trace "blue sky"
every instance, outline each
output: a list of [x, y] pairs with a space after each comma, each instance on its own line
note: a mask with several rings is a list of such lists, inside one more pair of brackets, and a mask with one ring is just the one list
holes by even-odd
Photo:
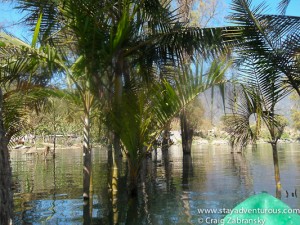
[[[264, 2], [268, 5], [270, 9], [268, 13], [269, 14], [277, 14], [276, 12], [278, 4], [279, 4], [280, 0], [252, 0], [252, 4], [255, 6], [256, 6], [261, 3]], [[290, 4], [287, 10], [287, 15], [298, 16], [300, 16], [300, 0], [291, 0], [290, 3]], [[226, 3], [228, 6], [229, 7], [231, 0], [226, 0]]]
[[[19, 10], [13, 9], [14, 5], [12, 3], [2, 2], [0, 4], [0, 27], [4, 27], [6, 30], [20, 38], [24, 40], [25, 39], [30, 40], [31, 34], [28, 30], [24, 25], [18, 25], [18, 23], [22, 18], [24, 15]], [[287, 11], [287, 15], [300, 16], [300, 0], [291, 0], [291, 2], [289, 6]], [[270, 10], [267, 13], [272, 14], [276, 13], [276, 8], [280, 0], [267, 0], [265, 1], [269, 6]], [[225, 11], [224, 15], [227, 15], [230, 10], [230, 8], [229, 10], [231, 0], [224, 0], [226, 8], [224, 9]], [[256, 5], [262, 2], [262, 0], [253, 0], [253, 5]]]
[[17, 24], [22, 18], [24, 16], [24, 12], [23, 14], [18, 10], [12, 8], [14, 8], [14, 4], [5, 2], [1, 2], [0, 5], [0, 26], [9, 32], [23, 39], [27, 39], [32, 35], [24, 25]]

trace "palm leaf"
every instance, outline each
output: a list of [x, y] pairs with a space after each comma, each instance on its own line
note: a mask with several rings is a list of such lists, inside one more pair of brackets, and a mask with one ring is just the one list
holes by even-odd
[[22, 131], [30, 129], [29, 123], [30, 115], [32, 111], [40, 111], [43, 106], [47, 100], [51, 96], [60, 96], [59, 92], [53, 89], [47, 89], [43, 87], [36, 86], [26, 83], [21, 86], [17, 87], [17, 89], [12, 89], [3, 94], [3, 112], [4, 124], [8, 141], [13, 136], [19, 135]]
[[[252, 61], [259, 72], [261, 81], [265, 78], [270, 79], [270, 74], [277, 74], [276, 79], [278, 83], [283, 82], [289, 85], [296, 90], [300, 94], [299, 87], [299, 77], [297, 74], [297, 62], [294, 54], [299, 50], [298, 42], [300, 23], [300, 17], [296, 17], [280, 15], [265, 15], [264, 12], [266, 8], [266, 4], [261, 4], [256, 7], [252, 7], [251, 1], [243, 0], [234, 0], [232, 7], [234, 11], [230, 17], [233, 22], [241, 26], [242, 26], [242, 32], [238, 34], [231, 33], [237, 36], [242, 35], [246, 40], [237, 48], [239, 64], [243, 64], [248, 65], [247, 59], [251, 58]], [[281, 84], [278, 87], [285, 85]]]
[[280, 10], [281, 14], [285, 14], [288, 6], [290, 2], [290, 0], [281, 0], [278, 5], [278, 9]]

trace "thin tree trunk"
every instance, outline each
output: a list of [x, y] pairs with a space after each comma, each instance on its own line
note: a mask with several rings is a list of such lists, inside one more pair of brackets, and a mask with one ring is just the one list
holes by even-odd
[[84, 131], [83, 150], [83, 194], [83, 198], [85, 199], [89, 199], [90, 191], [91, 170], [92, 167], [91, 162], [91, 157], [90, 138], [90, 109], [86, 110], [84, 120]]
[[124, 60], [121, 53], [120, 52], [115, 63], [115, 74], [114, 87], [115, 91], [114, 102], [116, 109], [118, 109], [118, 105], [121, 101], [123, 90], [123, 86], [122, 73], [124, 69], [123, 67], [124, 65]]
[[162, 146], [161, 149], [162, 152], [168, 151], [169, 145], [170, 134], [169, 136], [170, 132], [170, 130], [169, 129], [165, 129], [163, 132], [163, 134], [161, 146]]
[[54, 111], [53, 118], [53, 128], [54, 132], [53, 141], [53, 155], [52, 153], [53, 158], [55, 158], [56, 148], [56, 139], [57, 127], [57, 123], [56, 118], [57, 118], [54, 108], [55, 108], [54, 101], [53, 103], [53, 113]]
[[112, 201], [113, 219], [113, 224], [116, 225], [118, 224], [119, 217], [118, 202], [118, 185], [119, 177], [118, 162], [118, 155], [116, 149], [114, 149], [113, 152], [113, 159], [112, 178], [111, 182], [112, 190]]
[[154, 148], [154, 157], [153, 161], [156, 162], [157, 162], [157, 143], [155, 143]]
[[167, 151], [168, 151], [169, 148], [172, 143], [171, 144], [170, 134], [171, 126], [170, 128], [170, 123], [168, 123], [165, 127], [165, 128], [162, 135], [161, 150], [162, 152]]
[[274, 168], [275, 181], [276, 189], [276, 197], [279, 199], [281, 199], [281, 189], [280, 174], [278, 158], [277, 145], [276, 143], [272, 143], [273, 158]]
[[[116, 157], [121, 158], [122, 158], [121, 146], [121, 142], [119, 136], [115, 133], [114, 132], [113, 139], [113, 143], [114, 153]], [[119, 162], [119, 159], [115, 159], [118, 161]], [[119, 164], [117, 165], [121, 166]]]
[[121, 161], [119, 155], [118, 155], [116, 150], [113, 146], [114, 136], [111, 132], [110, 135], [110, 140], [109, 138], [110, 143], [108, 147], [109, 149], [108, 151], [109, 155], [108, 163], [109, 169], [108, 171], [109, 175], [108, 177], [109, 179], [110, 192], [109, 193], [111, 206], [110, 204], [111, 210], [111, 223], [115, 225], [118, 224], [119, 218], [118, 197], [119, 189], [119, 176], [120, 178], [119, 168]]
[[[138, 182], [143, 181], [143, 173], [145, 173], [145, 164], [147, 159], [148, 158], [144, 157], [146, 152], [146, 147], [141, 147], [142, 149], [142, 154], [144, 155], [142, 158], [138, 156], [136, 156], [138, 157], [133, 159], [129, 154], [128, 157], [128, 194], [130, 198], [136, 198], [138, 195], [138, 188], [140, 183]], [[139, 149], [138, 152], [140, 152]]]
[[171, 168], [170, 159], [169, 151], [168, 150], [166, 151], [162, 151], [162, 160], [165, 176], [166, 183], [166, 187], [167, 191], [170, 191], [171, 190], [172, 178], [172, 172]]
[[8, 141], [6, 137], [5, 138], [5, 133], [3, 123], [3, 119], [2, 115], [3, 111], [3, 98], [2, 91], [0, 88], [0, 224], [2, 225], [6, 225], [10, 224], [10, 221], [12, 217], [13, 200], [13, 196], [11, 186], [11, 180], [12, 174], [10, 164], [9, 154], [8, 147]]
[[139, 169], [135, 162], [129, 162], [128, 165], [129, 180], [128, 183], [128, 193], [130, 198], [134, 198], [137, 197], [138, 193], [138, 183]]
[[182, 141], [182, 145], [183, 153], [186, 154], [191, 154], [191, 150], [193, 138], [193, 130], [190, 126], [188, 121], [187, 120], [185, 109], [183, 109], [180, 115], [181, 133]]

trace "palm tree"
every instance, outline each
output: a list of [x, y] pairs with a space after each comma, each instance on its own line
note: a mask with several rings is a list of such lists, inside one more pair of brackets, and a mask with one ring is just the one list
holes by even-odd
[[129, 165], [129, 174], [128, 191], [131, 196], [137, 195], [138, 187], [138, 183], [142, 162], [146, 156], [152, 151], [152, 146], [167, 124], [190, 102], [200, 93], [213, 85], [221, 77], [223, 77], [223, 71], [217, 70], [210, 70], [205, 74], [194, 74], [191, 68], [186, 68], [183, 74], [176, 79], [171, 83], [166, 80], [162, 82], [157, 82], [148, 87], [144, 84], [137, 81], [132, 81], [132, 86], [130, 90], [128, 89], [123, 92], [121, 104], [118, 106], [122, 114], [112, 110], [107, 119], [107, 123], [111, 125], [121, 140]]
[[[255, 58], [249, 58], [243, 61], [245, 62], [240, 69], [242, 80], [242, 87], [239, 99], [235, 99], [231, 105], [232, 114], [225, 116], [225, 123], [231, 139], [231, 143], [233, 147], [244, 148], [248, 143], [250, 139], [254, 143], [260, 131], [262, 122], [266, 125], [270, 135], [269, 143], [271, 144], [273, 153], [274, 171], [275, 171], [276, 193], [277, 197], [280, 198], [281, 194], [280, 174], [279, 169], [277, 147], [277, 143], [281, 136], [286, 125], [279, 115], [276, 114], [276, 104], [289, 94], [289, 90], [283, 87], [281, 83], [276, 80], [277, 76], [276, 69], [271, 68], [269, 69], [268, 80], [262, 80], [260, 67], [255, 64]], [[256, 121], [255, 131], [250, 125], [250, 117], [255, 114], [255, 123]]]
[[179, 22], [180, 16], [171, 10], [171, 2], [162, 3], [157, 0], [153, 1], [97, 1], [93, 0], [83, 1], [70, 0], [66, 1], [30, 1], [19, 1], [20, 9], [26, 10], [29, 14], [25, 21], [30, 25], [35, 25], [35, 21], [42, 15], [40, 39], [61, 49], [67, 49], [66, 59], [69, 58], [70, 64], [78, 58], [82, 56], [82, 63], [86, 68], [84, 72], [87, 79], [92, 80], [93, 87], [90, 87], [99, 98], [103, 99], [103, 92], [99, 91], [105, 84], [112, 96], [111, 103], [113, 110], [121, 114], [120, 105], [124, 89], [129, 89], [134, 76], [138, 76], [140, 80], [148, 84], [159, 77], [165, 77], [164, 70], [165, 66], [179, 66], [186, 54], [191, 56], [195, 50], [205, 57], [210, 56], [226, 49], [228, 45], [220, 44], [222, 28], [201, 29], [196, 27], [186, 27]]
[[[299, 74], [300, 68], [299, 63], [300, 23], [300, 17], [281, 15], [267, 15], [264, 12], [267, 7], [264, 3], [260, 4], [256, 7], [252, 6], [251, 1], [247, 0], [234, 0], [231, 7], [233, 11], [230, 17], [231, 22], [232, 22], [241, 28], [240, 32], [233, 32], [228, 35], [243, 37], [245, 41], [236, 47], [237, 56], [237, 62], [242, 64], [244, 60], [254, 56], [253, 62], [259, 70], [259, 77], [261, 81], [270, 79], [270, 70], [271, 68], [276, 75], [275, 80], [282, 83], [282, 87], [288, 89], [292, 88], [300, 95], [299, 85], [300, 79]], [[280, 5], [285, 9], [289, 1], [283, 0]]]
[[[190, 120], [189, 122], [189, 115], [191, 111], [187, 106], [186, 108], [182, 109], [180, 115], [181, 132], [182, 140], [182, 146], [183, 152], [186, 156], [191, 154], [191, 150], [194, 132], [194, 126]], [[212, 94], [214, 91], [215, 86], [220, 88], [220, 92], [223, 99], [224, 101], [224, 96], [225, 84], [226, 80], [225, 75], [231, 63], [231, 61], [227, 61], [227, 63], [225, 63], [226, 59], [225, 60], [223, 56], [222, 58], [217, 60], [213, 60], [212, 62], [205, 62], [210, 65], [209, 66], [209, 70], [214, 71], [218, 71], [219, 75], [215, 80], [211, 88]], [[195, 63], [191, 63], [191, 65], [195, 67], [195, 71], [197, 71], [201, 74], [204, 69], [203, 68], [203, 62], [201, 59], [200, 62], [196, 61]], [[213, 97], [212, 95], [212, 100], [211, 104], [213, 104]]]
[[[82, 69], [81, 65], [82, 57], [79, 57], [77, 61], [73, 64], [69, 70], [67, 70], [67, 76], [70, 80], [70, 92], [67, 93], [67, 97], [70, 101], [72, 103], [78, 106], [82, 109], [83, 113], [82, 123], [83, 125], [83, 154], [84, 158], [83, 167], [83, 198], [87, 200], [90, 195], [90, 188], [92, 176], [92, 159], [91, 155], [92, 151], [91, 144], [91, 115], [94, 108], [98, 107], [99, 103], [92, 92], [92, 86], [91, 82], [88, 78], [86, 72], [85, 74], [86, 66]], [[71, 85], [75, 85], [76, 89], [74, 90]]]
[[1, 95], [0, 102], [1, 113], [0, 117], [1, 143], [0, 149], [1, 153], [1, 162], [0, 166], [1, 174], [1, 184], [0, 188], [1, 196], [0, 208], [1, 214], [1, 224], [8, 224], [12, 216], [12, 202], [11, 179], [11, 171], [9, 159], [8, 145], [11, 138], [19, 132], [24, 124], [30, 108], [34, 108], [38, 109], [39, 104], [49, 95], [49, 92], [43, 88], [50, 77], [48, 70], [52, 63], [50, 63], [52, 55], [48, 48], [39, 49], [35, 48], [36, 42], [35, 35], [31, 45], [30, 45], [2, 32], [0, 35], [0, 77], [1, 81], [0, 90]]
[[52, 96], [57, 97], [61, 94], [54, 88], [49, 86], [50, 80], [54, 74], [59, 74], [62, 69], [67, 70], [63, 60], [55, 49], [46, 44], [42, 45], [38, 45], [38, 37], [41, 25], [42, 16], [40, 14], [36, 23], [31, 45], [15, 37], [4, 32], [0, 32], [0, 64], [1, 68], [0, 72], [1, 86], [0, 85], [1, 96], [1, 166], [0, 170], [4, 172], [1, 175], [1, 194], [6, 196], [0, 198], [6, 200], [1, 202], [1, 224], [8, 224], [12, 214], [12, 195], [10, 181], [11, 183], [11, 171], [9, 161], [9, 157], [7, 145], [12, 137], [22, 131], [25, 126], [30, 113], [33, 109], [39, 111], [40, 105], [44, 103], [46, 99]]
[[[250, 143], [254, 144], [256, 142], [260, 130], [261, 120], [259, 108], [257, 105], [256, 98], [253, 99], [251, 95], [249, 96], [248, 92], [243, 88], [244, 86], [239, 85], [235, 84], [233, 91], [234, 96], [230, 99], [229, 103], [229, 107], [230, 113], [226, 113], [226, 115], [222, 118], [225, 130], [229, 135], [230, 139], [229, 140], [233, 152], [240, 152]], [[250, 119], [252, 115], [257, 115], [255, 122], [256, 122], [256, 126], [254, 130], [250, 123]]]
[[[189, 26], [192, 24], [196, 24], [200, 27], [204, 26], [209, 23], [209, 20], [213, 19], [214, 15], [213, 16], [209, 15], [207, 20], [207, 13], [212, 13], [210, 12], [196, 13], [198, 14], [197, 18], [199, 21], [195, 21], [195, 18], [193, 18], [192, 13], [194, 7], [199, 4], [201, 5], [197, 7], [204, 8], [210, 4], [215, 5], [211, 2], [200, 2], [193, 0], [184, 1], [180, 0], [176, 0], [179, 7], [179, 10], [182, 16], [181, 20], [185, 26]], [[182, 109], [179, 117], [180, 119], [181, 137], [183, 154], [187, 155], [191, 155], [191, 149], [193, 140], [194, 132], [193, 124], [189, 119], [190, 110], [187, 108]], [[196, 64], [192, 63], [189, 55], [184, 53], [185, 54], [184, 61], [185, 64], [191, 64], [191, 66], [195, 66], [197, 71], [197, 69], [202, 69], [204, 63], [209, 64], [213, 67], [215, 62], [207, 62], [203, 56], [199, 55], [196, 56]], [[201, 25], [200, 20], [206, 22]], [[213, 10], [213, 12], [216, 6], [212, 6]], [[212, 87], [212, 94], [214, 91], [214, 87]], [[217, 81], [216, 84], [217, 86]]]
[[[57, 29], [52, 30], [52, 26], [56, 27], [59, 23], [53, 23], [54, 17], [49, 18], [48, 10], [53, 10], [53, 7], [47, 8], [45, 5], [44, 11], [33, 12], [33, 16], [28, 19], [34, 26], [35, 30], [34, 35], [34, 46], [32, 43], [31, 47], [36, 46], [38, 39], [42, 49], [43, 47], [51, 53], [50, 56], [52, 61], [46, 61], [47, 65], [51, 68], [59, 67], [61, 72], [65, 73], [67, 76], [75, 85], [80, 96], [84, 113], [83, 123], [84, 125], [84, 140], [83, 144], [84, 166], [83, 172], [84, 176], [84, 192], [83, 194], [84, 198], [88, 198], [89, 194], [89, 189], [91, 170], [91, 159], [90, 136], [90, 120], [91, 108], [94, 102], [94, 96], [91, 92], [91, 83], [89, 75], [91, 74], [91, 63], [86, 63], [87, 58], [87, 54], [81, 55], [74, 51], [77, 50], [73, 39], [67, 39], [70, 29], [66, 31], [58, 32]], [[52, 37], [54, 30], [60, 38], [58, 40], [56, 36]], [[67, 45], [68, 48], [65, 47], [64, 41], [72, 43]], [[18, 40], [14, 39], [13, 45], [17, 45]], [[6, 37], [6, 42], [10, 42], [10, 37]], [[34, 49], [30, 49], [30, 46], [26, 46], [30, 51], [34, 51]], [[37, 56], [41, 57], [40, 52], [36, 52]], [[35, 1], [32, 6], [34, 8], [34, 3], [41, 4]], [[24, 7], [28, 6], [26, 2]], [[43, 17], [43, 13], [47, 15]], [[31, 20], [33, 19], [38, 19], [35, 21]], [[68, 29], [65, 26], [64, 29]], [[54, 40], [56, 41], [54, 46]], [[20, 44], [24, 46], [24, 43]], [[62, 5], [57, 5], [58, 7]]]
[[132, 68], [137, 68], [140, 72], [134, 75], [140, 75], [145, 82], [151, 81], [154, 67], [160, 68], [164, 65], [179, 65], [178, 63], [182, 61], [183, 51], [192, 54], [195, 49], [203, 55], [208, 56], [226, 49], [226, 45], [220, 43], [222, 28], [212, 28], [202, 29], [195, 27], [186, 27], [178, 21], [181, 16], [171, 11], [171, 3], [169, 2], [162, 4], [158, 0], [152, 1], [101, 1], [101, 2], [93, 0], [85, 1], [70, 1], [55, 1], [47, 3], [40, 1], [20, 1], [20, 8], [30, 12], [26, 20], [29, 24], [34, 25], [41, 12], [43, 15], [41, 26], [42, 41], [51, 41], [57, 45], [63, 45], [69, 47], [69, 51], [73, 51], [72, 54], [76, 56], [83, 56], [84, 63], [87, 65], [88, 72], [94, 81], [98, 86], [103, 83], [103, 79], [113, 81], [113, 90], [116, 98], [120, 96], [123, 88], [130, 83], [131, 73]]
[[[300, 95], [299, 83], [300, 79], [299, 75], [300, 69], [299, 63], [300, 17], [290, 16], [283, 15], [289, 2], [285, 0], [281, 1], [279, 6], [282, 10], [282, 15], [266, 15], [264, 12], [266, 5], [262, 3], [256, 7], [252, 7], [250, 0], [233, 0], [232, 5], [233, 12], [230, 17], [231, 21], [241, 28], [240, 32], [231, 34], [234, 36], [242, 36], [245, 41], [236, 47], [237, 64], [239, 64], [246, 82], [251, 86], [245, 95], [248, 114], [254, 113], [258, 116], [256, 124], [260, 124], [260, 118], [264, 121], [269, 131], [271, 137], [270, 141], [273, 151], [273, 155], [277, 196], [280, 197], [280, 189], [281, 191], [277, 151], [277, 142], [283, 132], [284, 124], [280, 121], [275, 113], [275, 105], [285, 96], [293, 89]], [[236, 131], [231, 134], [236, 134], [238, 128], [243, 130], [244, 138], [241, 139], [243, 143], [249, 137], [255, 137], [248, 125], [242, 126], [238, 126], [231, 128]], [[247, 117], [238, 117], [240, 123], [249, 123]], [[257, 125], [256, 130], [260, 129]], [[238, 140], [234, 137], [233, 140]]]

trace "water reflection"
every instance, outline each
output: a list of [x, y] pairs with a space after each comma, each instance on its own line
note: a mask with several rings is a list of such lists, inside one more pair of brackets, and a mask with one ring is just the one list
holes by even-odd
[[[162, 153], [158, 150], [157, 160], [147, 159], [143, 165], [144, 174], [139, 191], [139, 198], [127, 200], [126, 188], [126, 163], [123, 159], [123, 165], [119, 171], [117, 181], [118, 189], [114, 201], [109, 193], [108, 186], [112, 181], [111, 176], [112, 172], [111, 163], [107, 163], [107, 149], [94, 149], [93, 154], [93, 197], [85, 204], [82, 199], [82, 154], [81, 149], [57, 150], [55, 160], [49, 160], [45, 161], [36, 157], [27, 157], [20, 151], [11, 152], [15, 191], [14, 202], [15, 211], [14, 224], [126, 224], [131, 225], [150, 224], [197, 224], [200, 217], [222, 218], [224, 215], [216, 213], [212, 214], [200, 213], [198, 209], [213, 209], [231, 208], [252, 194], [266, 191], [275, 196], [275, 188], [271, 146], [265, 145], [259, 145], [254, 149], [248, 148], [244, 154], [231, 154], [229, 148], [222, 146], [210, 146], [194, 146], [192, 156], [183, 155], [180, 147], [174, 146]], [[299, 145], [279, 145], [279, 162], [282, 176], [281, 180], [283, 189], [291, 193], [296, 189], [300, 190], [300, 176], [298, 172], [300, 164], [300, 150]], [[300, 208], [299, 199], [294, 197], [288, 196], [281, 199], [294, 208]]]

